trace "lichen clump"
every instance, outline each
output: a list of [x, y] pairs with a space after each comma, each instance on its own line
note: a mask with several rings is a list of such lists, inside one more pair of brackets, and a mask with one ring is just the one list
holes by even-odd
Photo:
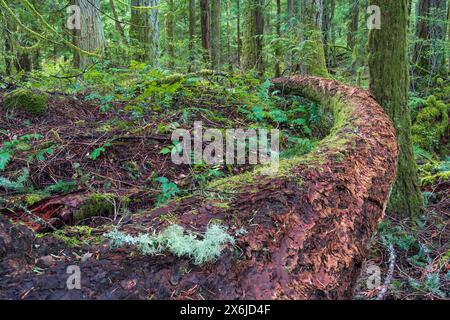
[[158, 234], [148, 235], [150, 234], [142, 234], [136, 237], [115, 230], [103, 235], [110, 240], [111, 247], [116, 248], [128, 245], [135, 245], [143, 255], [151, 255], [161, 253], [167, 251], [178, 257], [186, 256], [192, 259], [194, 264], [199, 265], [216, 260], [220, 255], [223, 248], [226, 244], [234, 244], [234, 238], [227, 233], [225, 227], [215, 224], [210, 225], [207, 229], [201, 240], [197, 238], [197, 235], [191, 232], [185, 232], [184, 228], [175, 224], [170, 226]]
[[24, 111], [30, 114], [37, 116], [42, 115], [46, 110], [48, 106], [48, 102], [49, 98], [47, 94], [37, 91], [30, 90], [30, 89], [21, 88], [10, 92], [4, 95], [3, 104], [5, 110], [10, 110], [12, 109]]

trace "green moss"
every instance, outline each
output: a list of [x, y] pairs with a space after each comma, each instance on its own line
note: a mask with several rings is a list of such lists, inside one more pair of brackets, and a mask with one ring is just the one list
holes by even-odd
[[36, 203], [46, 197], [41, 194], [29, 194], [25, 196], [25, 201], [28, 206], [30, 206]]
[[13, 91], [4, 95], [3, 104], [5, 109], [8, 110], [13, 109], [26, 111], [28, 113], [34, 115], [39, 115], [43, 114], [46, 110], [48, 106], [48, 100], [49, 98], [47, 94], [41, 92], [29, 90], [29, 89], [20, 88]]
[[422, 179], [421, 177], [421, 183], [422, 187], [426, 187], [426, 186], [434, 184], [435, 182], [439, 180], [444, 181], [449, 181], [450, 179], [450, 171], [443, 171], [445, 172], [440, 172], [436, 174], [423, 177]]
[[92, 194], [78, 210], [74, 212], [74, 220], [79, 221], [96, 216], [112, 216], [114, 213], [114, 197], [109, 194]]
[[425, 107], [417, 114], [416, 121], [412, 127], [412, 139], [414, 144], [428, 151], [438, 151], [441, 145], [440, 142], [444, 136], [448, 129], [448, 107], [444, 102], [437, 100], [435, 96], [429, 96], [425, 102]]
[[94, 229], [88, 226], [70, 226], [63, 229], [61, 229], [49, 234], [46, 234], [46, 236], [50, 236], [60, 240], [64, 242], [67, 246], [72, 247], [77, 247], [83, 245], [91, 245], [103, 243], [104, 239], [101, 235], [94, 235]]

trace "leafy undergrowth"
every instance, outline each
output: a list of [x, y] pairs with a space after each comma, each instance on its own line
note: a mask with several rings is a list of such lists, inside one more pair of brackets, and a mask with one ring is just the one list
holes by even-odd
[[[299, 97], [280, 97], [277, 92], [269, 93], [270, 82], [231, 74], [217, 74], [207, 71], [184, 75], [169, 75], [150, 69], [144, 64], [133, 63], [127, 68], [97, 66], [91, 69], [78, 80], [73, 78], [57, 79], [48, 76], [49, 72], [45, 66], [43, 72], [33, 73], [21, 86], [46, 92], [49, 96], [49, 105], [44, 114], [37, 116], [13, 109], [0, 109], [0, 212], [13, 220], [24, 223], [34, 230], [64, 242], [71, 248], [89, 244], [98, 244], [98, 238], [70, 229], [74, 227], [108, 230], [133, 216], [148, 212], [174, 199], [206, 192], [209, 183], [219, 178], [233, 175], [253, 169], [251, 165], [208, 164], [174, 165], [170, 155], [181, 152], [180, 145], [170, 139], [174, 129], [185, 129], [192, 132], [194, 121], [202, 121], [204, 129], [251, 128], [280, 129], [281, 158], [309, 152], [321, 138], [327, 134], [331, 120], [317, 104]], [[7, 91], [2, 89], [0, 96], [0, 102]]]

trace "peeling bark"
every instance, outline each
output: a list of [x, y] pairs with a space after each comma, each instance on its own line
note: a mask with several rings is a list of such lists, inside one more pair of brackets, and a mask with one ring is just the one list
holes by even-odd
[[[177, 216], [178, 223], [187, 229], [203, 232], [212, 219], [220, 220], [236, 238], [235, 247], [226, 247], [218, 261], [201, 266], [192, 266], [188, 260], [168, 255], [149, 256], [131, 255], [128, 248], [111, 251], [106, 249], [97, 257], [81, 264], [83, 276], [82, 290], [74, 290], [77, 298], [94, 298], [121, 299], [125, 298], [188, 299], [340, 299], [351, 298], [355, 280], [366, 254], [366, 245], [383, 215], [396, 174], [398, 149], [393, 126], [388, 116], [367, 91], [316, 77], [295, 76], [273, 80], [274, 87], [286, 94], [300, 95], [321, 102], [334, 114], [334, 124], [330, 134], [309, 155], [280, 160], [280, 170], [276, 176], [251, 175], [234, 177], [231, 184], [225, 179], [218, 182], [215, 188], [219, 196], [194, 196], [172, 202], [145, 215], [134, 215], [123, 227], [124, 232], [137, 234], [136, 226], [160, 230], [170, 223], [165, 219], [158, 219], [164, 214], [170, 213]], [[59, 289], [51, 290], [42, 284], [56, 278], [66, 279], [66, 267], [74, 261], [56, 263], [39, 281], [36, 275], [29, 274], [19, 283], [29, 283], [33, 279], [34, 289], [26, 298], [65, 297], [73, 293]], [[3, 295], [10, 297], [21, 294], [25, 289], [13, 284]], [[227, 206], [215, 205], [223, 200], [224, 195], [232, 195]], [[100, 272], [103, 279], [112, 279], [112, 283], [98, 280]], [[243, 228], [248, 232], [238, 233]]]

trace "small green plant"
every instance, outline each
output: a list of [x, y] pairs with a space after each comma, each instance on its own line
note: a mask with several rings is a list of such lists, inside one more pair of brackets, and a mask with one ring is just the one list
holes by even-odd
[[89, 155], [88, 155], [90, 159], [95, 161], [98, 158], [105, 152], [106, 152], [106, 148], [111, 146], [111, 144], [112, 143], [108, 142], [102, 145], [102, 146], [95, 149], [91, 152], [90, 151]]
[[170, 226], [158, 234], [142, 234], [135, 237], [126, 234], [117, 230], [113, 230], [103, 236], [110, 240], [110, 244], [112, 248], [122, 247], [126, 245], [132, 245], [137, 247], [142, 254], [147, 255], [151, 255], [167, 251], [178, 257], [186, 256], [193, 260], [194, 264], [199, 265], [216, 260], [220, 255], [223, 247], [227, 244], [234, 244], [234, 238], [228, 234], [226, 228], [222, 226], [214, 224], [210, 225], [200, 241], [197, 235], [191, 232], [185, 232], [184, 228], [175, 224]]
[[157, 195], [156, 202], [157, 206], [160, 206], [165, 204], [174, 196], [180, 192], [178, 191], [180, 191], [178, 187], [175, 183], [171, 182], [165, 177], [158, 177], [154, 180], [159, 183], [160, 183], [161, 193]]
[[27, 187], [25, 184], [29, 177], [29, 171], [28, 169], [24, 169], [16, 181], [12, 181], [4, 177], [0, 176], [0, 187], [5, 189], [6, 190], [14, 191], [19, 193], [23, 193], [27, 192], [32, 191], [32, 187]]
[[0, 171], [5, 171], [6, 167], [11, 160], [14, 154], [19, 151], [25, 151], [31, 149], [30, 143], [34, 140], [39, 140], [44, 137], [40, 134], [27, 134], [14, 139], [11, 141], [4, 142], [0, 149]]

